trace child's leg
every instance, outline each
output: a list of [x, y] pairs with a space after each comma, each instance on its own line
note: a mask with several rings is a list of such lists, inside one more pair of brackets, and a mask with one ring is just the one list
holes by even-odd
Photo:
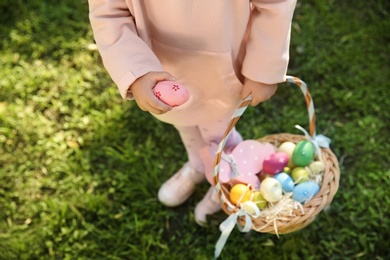
[[[204, 162], [201, 157], [199, 153], [200, 149], [212, 142], [219, 144], [225, 131], [227, 126], [220, 123], [211, 125], [207, 122], [204, 126], [176, 126], [186, 150], [189, 163], [194, 169], [198, 172], [204, 173]], [[242, 137], [234, 128], [231, 132], [229, 136], [225, 145], [227, 149], [236, 145], [242, 141]]]
[[191, 196], [195, 189], [195, 186], [205, 179], [204, 168], [203, 163], [199, 155], [199, 149], [206, 145], [197, 126], [176, 126], [187, 153], [188, 161], [181, 169], [164, 183], [159, 190], [158, 195], [159, 199], [164, 205], [174, 207], [183, 203]]
[[[162, 185], [158, 193], [158, 197], [160, 201], [167, 206], [177, 206], [183, 203], [191, 196], [195, 189], [195, 186], [205, 179], [204, 169], [204, 165], [199, 153], [199, 150], [210, 142], [219, 142], [221, 139], [225, 130], [225, 125], [219, 123], [214, 125], [206, 124], [202, 127], [196, 126], [175, 126], [179, 132], [182, 141], [185, 147], [187, 153], [188, 161], [182, 168]], [[234, 129], [233, 129], [226, 143], [226, 147], [233, 146], [242, 141], [241, 135]], [[210, 210], [206, 210], [208, 214]]]
[[200, 172], [204, 172], [204, 168], [203, 163], [199, 155], [199, 149], [207, 145], [204, 140], [201, 134], [201, 132], [198, 126], [175, 126], [179, 133], [182, 141], [187, 153], [188, 160], [190, 164], [196, 171]]
[[[204, 226], [207, 224], [207, 220], [206, 216], [213, 214], [219, 211], [221, 207], [218, 196], [213, 187], [211, 186], [201, 201], [197, 205], [194, 212], [195, 220], [199, 225]], [[226, 122], [226, 126], [219, 124], [212, 126], [208, 124], [200, 128], [202, 133], [203, 139], [207, 142], [212, 142], [219, 143], [222, 139], [227, 124]], [[228, 148], [233, 147], [239, 143], [243, 140], [240, 134], [234, 128], [229, 135], [229, 136], [225, 145], [225, 148], [230, 149]]]
[[[222, 139], [224, 131], [222, 134], [215, 131], [204, 130], [202, 131], [201, 131], [203, 138], [207, 144], [211, 142], [213, 142], [219, 144]], [[230, 148], [235, 146], [243, 140], [243, 139], [239, 132], [234, 128], [233, 128], [229, 135], [225, 145], [225, 149], [230, 149]]]

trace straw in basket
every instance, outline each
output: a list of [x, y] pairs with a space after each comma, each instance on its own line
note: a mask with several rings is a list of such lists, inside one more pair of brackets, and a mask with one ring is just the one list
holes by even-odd
[[233, 204], [229, 199], [229, 194], [228, 187], [221, 183], [219, 177], [219, 168], [222, 155], [225, 144], [230, 133], [250, 103], [251, 97], [243, 101], [231, 119], [222, 139], [219, 144], [214, 163], [213, 178], [214, 186], [220, 200], [223, 211], [230, 216], [219, 226], [222, 233], [216, 245], [215, 255], [216, 259], [220, 254], [232, 230], [236, 225], [241, 232], [248, 232], [252, 230], [263, 233], [280, 234], [285, 234], [302, 229], [311, 223], [315, 218], [324, 208], [330, 204], [338, 189], [340, 173], [338, 162], [336, 157], [329, 147], [330, 139], [320, 135], [316, 136], [314, 105], [306, 84], [298, 78], [287, 75], [287, 82], [299, 87], [304, 95], [309, 115], [310, 129], [310, 135], [303, 128], [296, 126], [303, 131], [306, 135], [298, 135], [286, 133], [276, 134], [266, 136], [258, 140], [263, 143], [271, 143], [276, 147], [282, 143], [288, 141], [295, 143], [304, 140], [310, 140], [313, 144], [317, 151], [316, 155], [323, 163], [325, 167], [323, 172], [320, 190], [315, 196], [305, 203], [287, 213], [281, 211], [273, 217], [258, 215], [254, 216], [242, 208]]

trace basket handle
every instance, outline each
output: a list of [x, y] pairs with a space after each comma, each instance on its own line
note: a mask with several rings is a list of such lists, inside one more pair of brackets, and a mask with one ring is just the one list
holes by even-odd
[[[223, 150], [229, 135], [232, 130], [252, 100], [252, 96], [250, 96], [244, 100], [237, 109], [232, 117], [224, 134], [221, 141], [218, 146], [214, 163], [213, 177], [213, 181], [216, 192], [217, 192], [222, 203], [226, 204], [228, 210], [232, 212], [237, 212], [238, 208], [229, 201], [224, 194], [222, 190], [222, 186], [219, 179], [219, 168]], [[308, 90], [306, 83], [300, 79], [296, 77], [290, 76], [286, 76], [286, 83], [292, 83], [300, 88], [305, 98], [309, 116], [309, 123], [310, 136], [313, 137], [316, 135], [316, 131], [314, 107], [313, 101], [311, 96]]]

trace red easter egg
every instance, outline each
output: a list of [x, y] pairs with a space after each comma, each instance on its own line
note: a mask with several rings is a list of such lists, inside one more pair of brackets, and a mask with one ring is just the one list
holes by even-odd
[[187, 89], [182, 85], [172, 81], [159, 81], [153, 89], [153, 92], [156, 97], [163, 102], [173, 107], [176, 107], [181, 105], [188, 101], [189, 97], [189, 93]]
[[263, 171], [266, 173], [274, 175], [283, 171], [284, 167], [288, 164], [289, 158], [287, 154], [283, 152], [276, 152], [267, 157], [263, 162]]

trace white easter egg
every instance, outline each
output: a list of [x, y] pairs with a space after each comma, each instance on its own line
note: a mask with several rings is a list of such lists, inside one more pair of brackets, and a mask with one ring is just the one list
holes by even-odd
[[282, 187], [278, 180], [268, 177], [270, 178], [266, 178], [261, 182], [260, 187], [260, 191], [263, 196], [267, 201], [272, 202], [276, 202], [280, 200], [282, 196]]
[[292, 142], [288, 141], [284, 142], [278, 147], [278, 151], [281, 152], [283, 152], [287, 154], [289, 159], [288, 163], [288, 167], [294, 168], [293, 167], [295, 166], [292, 159], [294, 150], [296, 146], [296, 144]]
[[280, 152], [284, 152], [290, 157], [288, 158], [292, 158], [293, 153], [296, 146], [296, 144], [292, 142], [288, 141], [285, 142], [284, 142], [278, 147], [278, 151]]
[[241, 208], [245, 210], [244, 211], [248, 213], [254, 217], [256, 217], [260, 215], [260, 210], [254, 202], [250, 201], [247, 201], [241, 204]]
[[319, 161], [316, 161], [312, 162], [309, 166], [309, 168], [312, 174], [317, 174], [323, 171], [324, 171], [325, 167], [323, 162]]

